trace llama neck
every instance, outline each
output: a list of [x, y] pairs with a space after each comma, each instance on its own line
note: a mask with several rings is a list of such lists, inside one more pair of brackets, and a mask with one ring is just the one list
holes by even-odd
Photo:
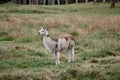
[[48, 36], [44, 36], [43, 39], [44, 46], [45, 46], [47, 50], [51, 52], [52, 51], [53, 43], [54, 43], [50, 37]]

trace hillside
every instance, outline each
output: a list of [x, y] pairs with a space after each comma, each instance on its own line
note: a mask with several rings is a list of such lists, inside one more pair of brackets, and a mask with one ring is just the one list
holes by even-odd
[[[77, 4], [63, 5], [58, 6], [56, 5], [49, 6], [51, 5], [46, 6], [36, 5], [18, 5], [8, 3], [10, 4], [1, 4], [0, 7], [0, 80], [120, 80], [120, 3], [116, 4], [116, 8], [112, 9], [110, 8], [110, 4], [104, 3], [106, 4], [98, 3], [94, 6], [93, 3], [84, 4], [86, 3]], [[61, 64], [57, 66], [55, 64], [55, 58], [53, 53], [47, 52], [42, 42], [42, 37], [37, 33], [42, 25], [49, 29], [50, 37], [54, 37], [58, 35], [68, 33], [74, 35], [76, 39], [75, 56], [75, 61], [70, 63], [67, 62], [67, 51], [62, 52], [60, 58]]]

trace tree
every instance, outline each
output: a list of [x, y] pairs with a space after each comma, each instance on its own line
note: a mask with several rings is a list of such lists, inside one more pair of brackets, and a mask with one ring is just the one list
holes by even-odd
[[78, 4], [78, 0], [76, 0], [76, 4]]
[[39, 5], [38, 0], [36, 0], [36, 4], [38, 5], [38, 3]]
[[31, 5], [31, 0], [29, 0], [29, 4]]
[[68, 4], [68, 0], [66, 0], [66, 4]]
[[94, 5], [97, 1], [98, 0], [94, 0]]
[[21, 0], [19, 0], [19, 4], [22, 4]]
[[6, 0], [0, 0], [0, 4], [7, 2]]
[[55, 4], [55, 0], [52, 0], [51, 4], [54, 5]]
[[26, 5], [26, 0], [23, 0], [23, 4]]
[[42, 4], [46, 5], [46, 0], [44, 0], [44, 3]]
[[57, 0], [58, 4], [59, 6], [60, 4], [60, 0]]
[[88, 3], [88, 0], [85, 0], [86, 3]]
[[103, 0], [103, 3], [107, 2], [105, 1], [107, 0]]
[[115, 0], [111, 0], [111, 8], [114, 8], [115, 6]]

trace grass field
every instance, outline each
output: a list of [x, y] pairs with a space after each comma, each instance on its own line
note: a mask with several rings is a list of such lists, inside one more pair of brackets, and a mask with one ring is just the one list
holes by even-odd
[[[117, 3], [115, 8], [111, 9], [110, 4], [106, 3], [105, 4], [99, 3], [95, 5], [92, 3], [85, 4], [83, 3], [77, 4], [63, 5], [59, 6], [55, 5], [51, 6], [50, 5], [46, 6], [28, 5], [19, 5], [8, 3], [10, 4], [0, 4], [0, 80], [120, 80], [120, 3]], [[53, 53], [47, 52], [42, 42], [42, 37], [38, 33], [40, 26], [44, 26], [49, 29], [50, 37], [54, 37], [58, 35], [68, 33], [74, 35], [76, 39], [75, 56], [75, 61], [70, 63], [67, 62], [67, 51], [62, 52], [60, 58], [61, 64], [57, 66], [55, 64], [55, 58]]]

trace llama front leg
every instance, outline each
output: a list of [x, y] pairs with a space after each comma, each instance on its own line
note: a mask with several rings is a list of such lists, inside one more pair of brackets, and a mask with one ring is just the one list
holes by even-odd
[[72, 47], [71, 56], [73, 62], [74, 60], [74, 47]]
[[55, 52], [56, 61], [56, 65], [60, 64], [59, 57], [60, 59], [60, 52]]
[[71, 50], [69, 48], [68, 53], [68, 62], [71, 62]]

